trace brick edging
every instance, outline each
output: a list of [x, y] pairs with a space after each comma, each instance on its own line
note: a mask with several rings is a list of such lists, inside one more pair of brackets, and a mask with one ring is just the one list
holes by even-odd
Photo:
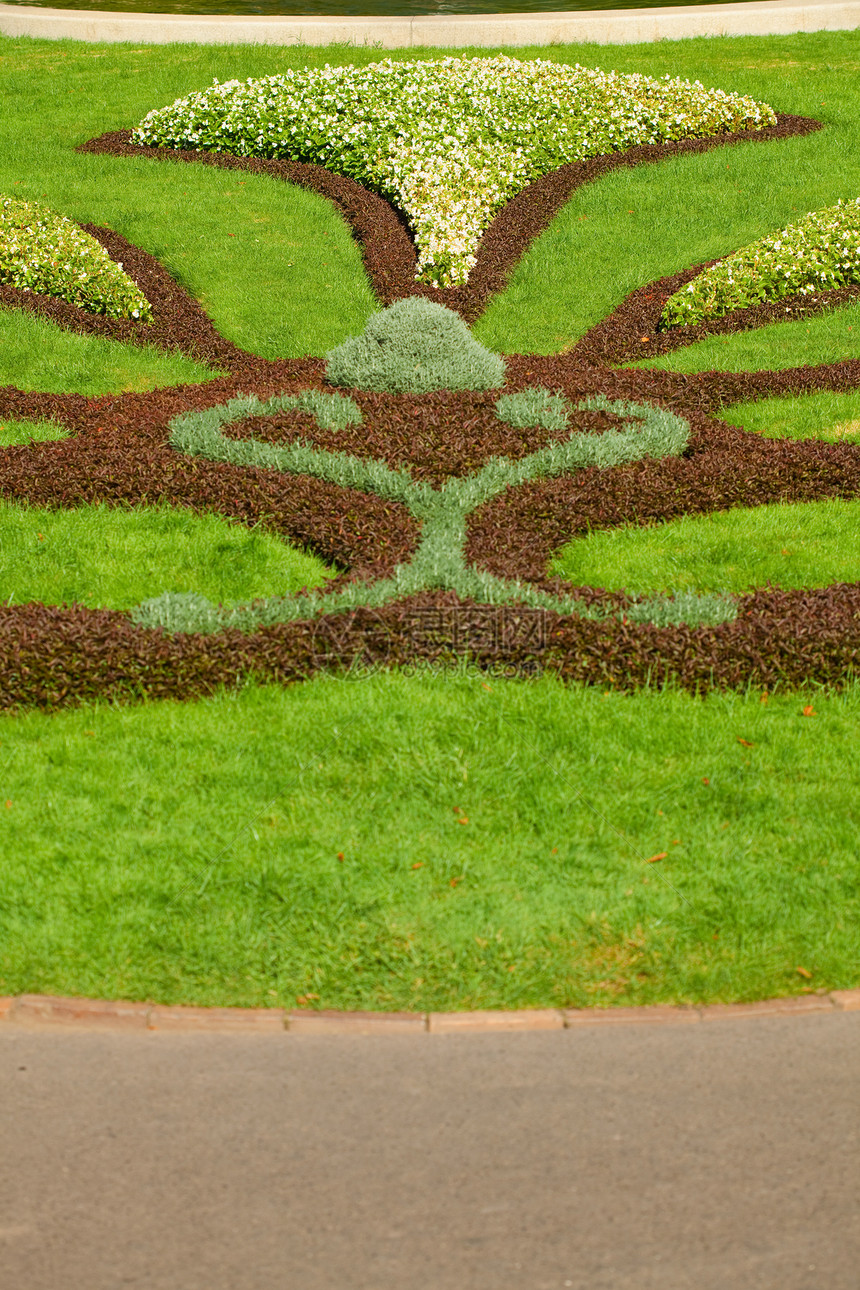
[[28, 994], [0, 998], [0, 1023], [26, 1029], [65, 1027], [86, 1030], [254, 1034], [379, 1035], [525, 1032], [572, 1029], [590, 1026], [650, 1024], [673, 1025], [770, 1016], [792, 1016], [860, 1010], [860, 988], [742, 1003], [694, 1006], [656, 1005], [617, 1008], [493, 1010], [442, 1013], [362, 1012], [176, 1006], [127, 1001], [115, 1001]]

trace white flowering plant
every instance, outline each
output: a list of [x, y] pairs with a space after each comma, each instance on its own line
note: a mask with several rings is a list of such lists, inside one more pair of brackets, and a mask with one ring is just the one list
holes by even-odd
[[767, 127], [777, 120], [772, 108], [753, 99], [667, 76], [659, 79], [549, 62], [499, 56], [399, 62], [388, 59], [360, 68], [348, 66], [290, 71], [270, 77], [216, 84], [148, 114], [133, 133], [134, 143], [312, 162], [352, 177], [392, 201], [408, 218], [418, 251], [418, 279], [443, 287], [466, 282], [481, 236], [499, 209], [536, 178], [567, 163], [639, 145]]
[[739, 309], [797, 294], [810, 294], [860, 282], [860, 197], [810, 214], [776, 234], [743, 248], [706, 269], [665, 303], [660, 322], [662, 327], [691, 325]]
[[71, 220], [38, 204], [0, 195], [0, 281], [23, 290], [61, 298], [88, 311], [114, 318], [130, 318], [152, 323], [152, 307], [142, 292], [124, 271], [122, 265], [112, 260], [100, 244]]

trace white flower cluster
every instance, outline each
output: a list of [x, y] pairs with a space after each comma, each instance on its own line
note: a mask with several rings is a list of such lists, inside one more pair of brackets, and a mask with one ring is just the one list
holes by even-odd
[[218, 84], [148, 114], [132, 135], [136, 143], [314, 162], [350, 176], [393, 201], [409, 218], [418, 251], [420, 278], [442, 286], [466, 282], [482, 234], [498, 210], [534, 179], [566, 163], [636, 145], [766, 127], [777, 120], [771, 108], [750, 98], [667, 77], [661, 80], [539, 60], [522, 61], [501, 56], [401, 62], [386, 60], [360, 68], [347, 66], [297, 71], [255, 80]]
[[808, 294], [860, 282], [860, 197], [810, 214], [772, 236], [744, 248], [711, 266], [668, 300], [660, 317], [663, 326], [690, 325], [706, 319], [722, 316], [731, 311], [795, 294]]
[[0, 195], [0, 281], [24, 290], [62, 298], [86, 310], [116, 318], [132, 318], [152, 322], [152, 312], [147, 299], [118, 263], [114, 262], [100, 244], [69, 219], [36, 204]]

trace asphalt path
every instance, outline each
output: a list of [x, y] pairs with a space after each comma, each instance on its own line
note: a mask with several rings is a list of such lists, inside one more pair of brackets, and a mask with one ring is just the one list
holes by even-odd
[[646, 1025], [528, 1034], [377, 1037], [231, 1036], [0, 1030], [0, 1285], [7, 1290], [564, 1290], [860, 1290], [860, 1013], [718, 1021], [694, 1026]]

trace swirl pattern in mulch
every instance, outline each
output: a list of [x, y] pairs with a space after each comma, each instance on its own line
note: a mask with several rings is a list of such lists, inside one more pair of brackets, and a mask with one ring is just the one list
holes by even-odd
[[[767, 503], [855, 497], [860, 493], [860, 446], [766, 440], [726, 424], [714, 415], [725, 404], [774, 396], [860, 388], [860, 361], [774, 371], [685, 374], [617, 367], [700, 339], [821, 312], [860, 297], [860, 286], [785, 300], [674, 332], [659, 332], [657, 322], [667, 298], [705, 265], [640, 287], [564, 355], [510, 357], [504, 391], [392, 396], [345, 389], [362, 410], [362, 425], [327, 432], [301, 411], [248, 419], [227, 429], [227, 435], [284, 444], [300, 442], [381, 462], [435, 488], [474, 474], [495, 457], [515, 462], [571, 434], [612, 429], [616, 418], [602, 411], [580, 412], [567, 432], [512, 428], [493, 413], [497, 395], [540, 385], [562, 393], [573, 406], [593, 394], [665, 407], [690, 423], [690, 440], [682, 455], [536, 479], [507, 488], [468, 515], [464, 552], [472, 569], [607, 610], [602, 617], [464, 599], [440, 585], [373, 607], [371, 589], [411, 559], [420, 541], [420, 521], [397, 501], [310, 475], [211, 461], [181, 453], [170, 445], [170, 422], [180, 414], [218, 406], [240, 394], [272, 395], [326, 388], [323, 359], [265, 361], [230, 342], [155, 259], [108, 229], [85, 226], [143, 289], [153, 306], [154, 324], [106, 319], [55, 299], [0, 286], [0, 304], [28, 310], [73, 331], [177, 351], [214, 366], [222, 375], [201, 384], [97, 398], [0, 389], [0, 416], [57, 420], [69, 429], [69, 439], [0, 450], [0, 496], [62, 508], [95, 501], [130, 507], [158, 499], [271, 529], [342, 569], [335, 586], [367, 588], [368, 604], [244, 632], [176, 633], [136, 625], [125, 612], [33, 604], [0, 608], [0, 708], [52, 707], [98, 698], [200, 697], [249, 674], [284, 684], [355, 663], [405, 666], [468, 656], [478, 667], [519, 675], [550, 671], [567, 680], [622, 687], [671, 682], [689, 689], [845, 683], [860, 662], [860, 583], [791, 592], [767, 587], [739, 598], [737, 617], [713, 627], [657, 626], [628, 619], [624, 594], [571, 586], [546, 574], [550, 558], [570, 538], [591, 529]], [[320, 166], [133, 146], [126, 130], [85, 143], [84, 151], [246, 170], [302, 185], [326, 196], [351, 225], [372, 283], [383, 305], [410, 295], [428, 296], [473, 322], [508, 279], [519, 257], [577, 188], [612, 169], [730, 144], [771, 141], [821, 128], [810, 119], [782, 116], [772, 129], [632, 150], [562, 168], [531, 185], [501, 211], [483, 237], [477, 264], [465, 286], [441, 290], [414, 282], [416, 254], [404, 219], [386, 200]]]

